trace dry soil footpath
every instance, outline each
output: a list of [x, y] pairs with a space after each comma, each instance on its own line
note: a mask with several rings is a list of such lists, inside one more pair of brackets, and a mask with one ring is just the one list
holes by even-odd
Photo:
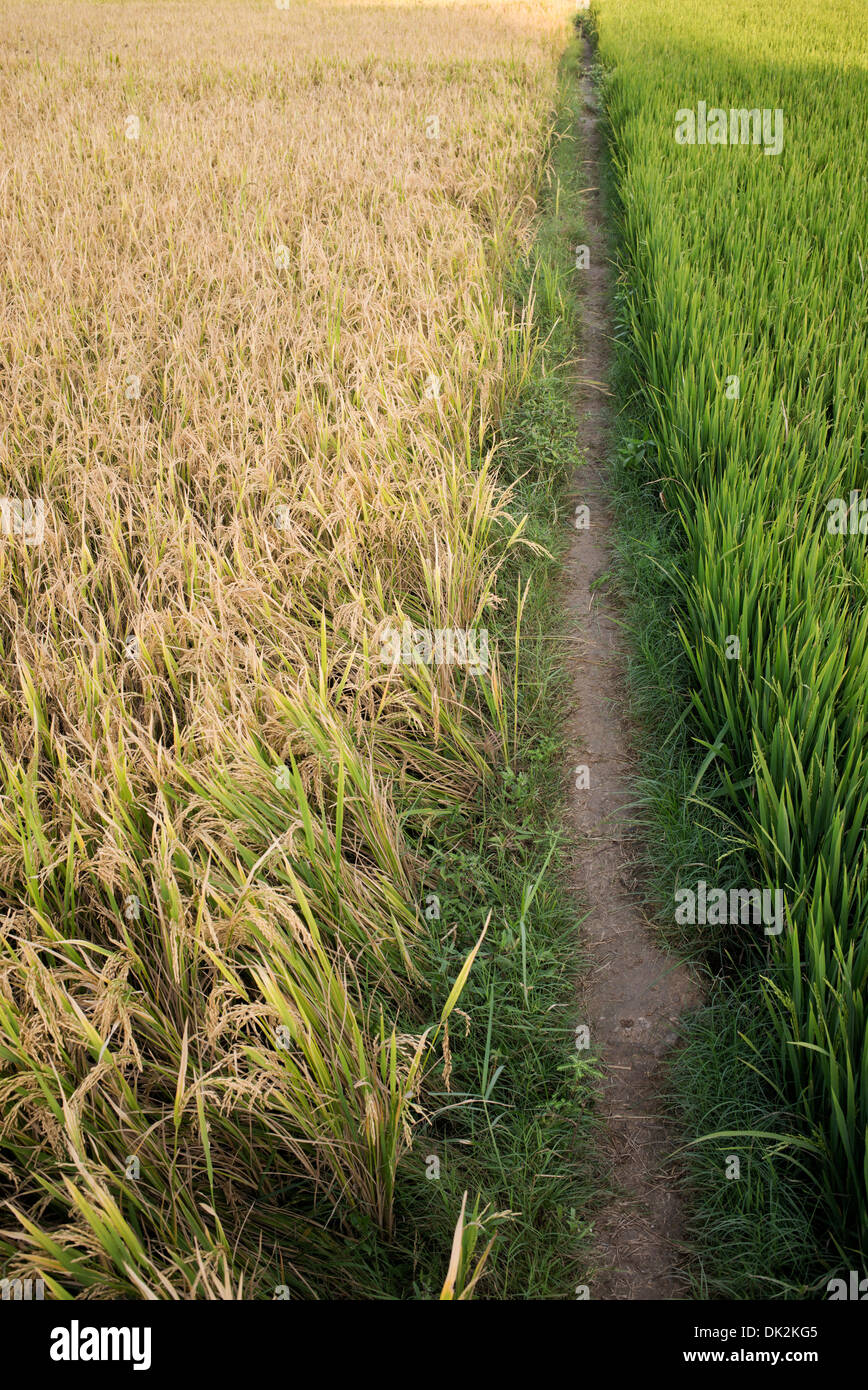
[[580, 789], [571, 775], [570, 807], [575, 841], [575, 880], [587, 917], [583, 928], [590, 965], [581, 1003], [593, 1047], [604, 1067], [601, 1112], [604, 1123], [602, 1159], [612, 1190], [595, 1222], [596, 1274], [590, 1286], [591, 1299], [672, 1299], [684, 1295], [677, 1271], [682, 1215], [670, 1157], [675, 1143], [661, 1114], [660, 1089], [665, 1055], [677, 1040], [679, 1015], [698, 1001], [698, 988], [686, 969], [658, 946], [633, 892], [633, 866], [638, 854], [630, 822], [630, 737], [619, 697], [625, 688], [623, 642], [615, 600], [600, 581], [610, 568], [609, 538], [612, 524], [604, 466], [610, 444], [611, 400], [606, 387], [611, 359], [612, 324], [609, 252], [601, 193], [601, 136], [596, 95], [589, 75], [592, 52], [586, 44], [582, 84], [581, 153], [586, 171], [586, 234], [591, 266], [580, 273], [583, 293], [582, 354], [575, 399], [584, 461], [574, 477], [574, 503], [590, 507], [590, 529], [575, 529], [566, 560], [565, 596], [575, 660], [570, 718], [567, 727], [572, 766], [588, 766], [590, 787]]

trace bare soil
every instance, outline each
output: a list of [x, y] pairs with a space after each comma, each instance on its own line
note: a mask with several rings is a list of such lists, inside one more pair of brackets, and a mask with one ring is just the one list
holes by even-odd
[[576, 389], [576, 403], [584, 461], [576, 472], [573, 501], [590, 507], [590, 529], [574, 531], [566, 562], [564, 595], [575, 658], [572, 702], [567, 727], [572, 766], [588, 765], [591, 786], [579, 790], [571, 767], [570, 811], [575, 837], [575, 879], [584, 913], [585, 948], [591, 960], [581, 999], [593, 1049], [603, 1065], [601, 1167], [611, 1192], [594, 1222], [597, 1271], [589, 1290], [593, 1299], [635, 1300], [673, 1299], [684, 1295], [677, 1268], [683, 1216], [672, 1153], [676, 1143], [662, 1110], [661, 1090], [667, 1054], [678, 1041], [680, 1017], [699, 1002], [699, 988], [687, 968], [661, 946], [637, 902], [636, 883], [641, 851], [631, 821], [631, 759], [629, 726], [624, 706], [625, 641], [616, 599], [605, 581], [611, 566], [612, 521], [605, 468], [611, 445], [612, 401], [608, 387], [613, 335], [607, 230], [600, 188], [602, 143], [597, 99], [589, 73], [592, 50], [586, 45], [582, 85], [581, 152], [586, 166], [586, 236], [591, 267], [582, 272], [583, 298], [582, 356]]

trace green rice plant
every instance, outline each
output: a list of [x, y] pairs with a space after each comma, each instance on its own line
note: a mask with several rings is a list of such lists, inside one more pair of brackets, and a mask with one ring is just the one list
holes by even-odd
[[475, 1286], [480, 1278], [496, 1238], [496, 1234], [491, 1237], [481, 1254], [477, 1257], [475, 1253], [481, 1232], [487, 1233], [485, 1222], [486, 1211], [479, 1212], [477, 1203], [470, 1220], [466, 1219], [467, 1192], [465, 1191], [455, 1229], [448, 1270], [440, 1295], [440, 1301], [468, 1301], [472, 1299]]
[[[699, 774], [703, 797], [726, 797], [761, 884], [784, 889], [788, 922], [779, 940], [737, 939], [739, 948], [763, 951], [767, 1016], [778, 1041], [778, 1077], [804, 1126], [832, 1240], [844, 1259], [868, 1254], [868, 1036], [865, 1013], [868, 966], [866, 692], [868, 554], [864, 535], [831, 533], [829, 503], [867, 486], [868, 330], [864, 308], [866, 259], [863, 197], [866, 139], [859, 113], [868, 97], [868, 28], [864, 6], [847, 0], [806, 0], [777, 7], [774, 26], [745, 0], [714, 9], [693, 0], [599, 0], [594, 9], [621, 235], [620, 300], [623, 348], [654, 439], [653, 483], [680, 527], [678, 624], [692, 675], [693, 734], [711, 754]], [[770, 154], [756, 143], [692, 144], [675, 140], [679, 114], [699, 107], [783, 112], [783, 147]]]

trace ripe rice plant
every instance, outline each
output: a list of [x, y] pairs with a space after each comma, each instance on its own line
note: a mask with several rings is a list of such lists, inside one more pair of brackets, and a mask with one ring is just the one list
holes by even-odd
[[[788, 924], [779, 939], [758, 939], [769, 958], [764, 992], [779, 1043], [779, 1073], [769, 1079], [801, 1112], [814, 1180], [822, 1193], [832, 1240], [843, 1257], [868, 1255], [868, 840], [868, 724], [865, 694], [868, 683], [868, 541], [857, 525], [831, 530], [834, 500], [863, 495], [868, 482], [868, 347], [864, 113], [868, 99], [868, 13], [859, 0], [788, 0], [771, 15], [746, 0], [715, 7], [696, 0], [600, 0], [594, 10], [622, 239], [621, 294], [625, 347], [656, 446], [655, 489], [679, 521], [684, 547], [677, 576], [682, 637], [694, 680], [695, 730], [708, 751], [701, 792], [708, 801], [723, 795], [764, 886], [785, 889]], [[706, 121], [715, 109], [747, 115], [749, 140], [688, 142], [688, 118]], [[777, 152], [753, 135], [753, 111], [782, 112], [783, 143]]]
[[[371, 1295], [377, 1287], [351, 1255], [358, 1231], [393, 1232], [397, 1175], [428, 1105], [426, 1080], [475, 957], [471, 949], [430, 1013], [421, 1005], [432, 946], [413, 837], [454, 812], [514, 751], [515, 729], [496, 650], [484, 671], [382, 660], [386, 627], [478, 630], [498, 616], [503, 567], [527, 540], [491, 453], [494, 426], [528, 380], [541, 349], [531, 296], [518, 312], [503, 297], [505, 273], [529, 246], [564, 34], [564, 4], [539, 0], [493, 14], [490, 0], [468, 6], [316, 3], [71, 3], [61, 9], [10, 3], [0, 17], [2, 145], [0, 379], [2, 493], [44, 504], [44, 535], [4, 534], [0, 548], [0, 1190], [5, 1205], [0, 1250], [8, 1274], [38, 1273], [54, 1298], [251, 1298]], [[467, 1297], [487, 1255], [464, 1281], [480, 1220], [465, 1228], [463, 1209], [449, 1215], [465, 1235], [457, 1296]]]

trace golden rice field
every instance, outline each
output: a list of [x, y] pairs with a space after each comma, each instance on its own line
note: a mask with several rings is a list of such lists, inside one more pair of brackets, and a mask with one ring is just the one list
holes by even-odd
[[0, 1260], [9, 1274], [42, 1276], [50, 1298], [266, 1298], [352, 1292], [353, 1274], [342, 1274], [343, 1233], [361, 1223], [391, 1238], [398, 1181], [428, 1107], [429, 1078], [476, 1016], [448, 1024], [467, 971], [457, 970], [433, 1012], [420, 1005], [431, 943], [419, 858], [402, 807], [429, 825], [463, 803], [508, 755], [513, 731], [495, 649], [485, 671], [382, 661], [383, 632], [407, 620], [426, 628], [492, 628], [503, 597], [502, 564], [524, 537], [487, 452], [504, 407], [518, 395], [541, 347], [533, 316], [504, 298], [505, 272], [529, 246], [570, 6], [561, 0], [403, 5], [300, 0], [284, 11], [263, 0], [9, 4], [0, 13], [0, 417], [0, 492], [43, 503], [43, 534], [7, 526], [0, 547], [0, 1227]]

